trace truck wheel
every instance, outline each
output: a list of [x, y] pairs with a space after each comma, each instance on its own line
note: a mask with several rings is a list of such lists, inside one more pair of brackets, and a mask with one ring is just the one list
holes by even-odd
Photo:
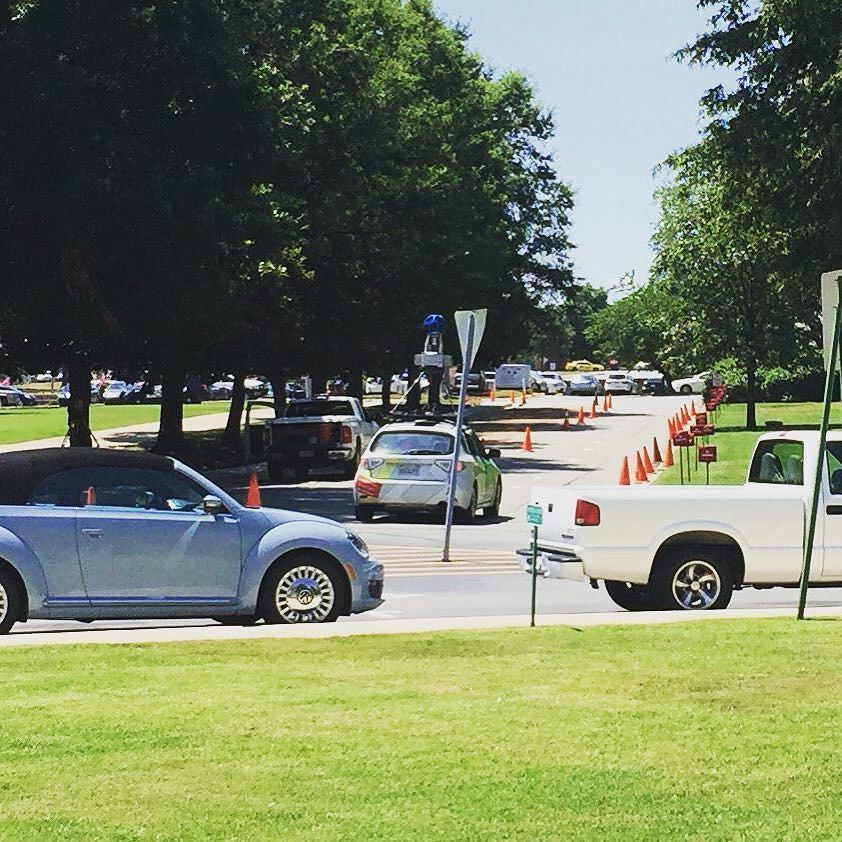
[[705, 610], [724, 609], [730, 602], [734, 585], [733, 572], [722, 552], [712, 548], [693, 548], [687, 547], [672, 552], [654, 569], [650, 582], [652, 593], [656, 607], [661, 610]]
[[689, 384], [685, 384], [681, 386], [679, 390], [681, 394], [691, 394], [692, 392], [692, 388]]
[[343, 475], [345, 479], [354, 479], [355, 476], [360, 464], [361, 454], [361, 447], [359, 441], [356, 446], [355, 454], [349, 462], [344, 465]]
[[620, 607], [628, 611], [644, 611], [655, 610], [655, 604], [648, 587], [621, 581], [606, 580], [604, 583], [606, 591], [611, 599]]

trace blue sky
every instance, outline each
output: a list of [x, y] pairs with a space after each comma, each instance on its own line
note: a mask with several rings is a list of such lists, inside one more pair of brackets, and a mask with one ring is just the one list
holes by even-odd
[[695, 142], [700, 128], [699, 99], [706, 89], [730, 78], [720, 69], [686, 67], [671, 58], [671, 54], [705, 29], [705, 15], [697, 10], [692, 0], [444, 0], [435, 0], [439, 12], [450, 21], [466, 23], [473, 34], [471, 44], [496, 71], [518, 70], [531, 79], [539, 101], [555, 115], [557, 137], [551, 146], [560, 176], [576, 191], [571, 238], [577, 247], [572, 253], [577, 274], [590, 282], [609, 288], [625, 273], [634, 269], [637, 283], [645, 282], [651, 261], [649, 241], [658, 214], [652, 196], [657, 185], [652, 170], [672, 151]]

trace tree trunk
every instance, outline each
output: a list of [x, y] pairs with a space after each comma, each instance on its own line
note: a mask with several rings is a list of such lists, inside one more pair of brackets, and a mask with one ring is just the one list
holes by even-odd
[[245, 389], [244, 385], [245, 373], [240, 370], [235, 370], [234, 376], [232, 398], [225, 430], [222, 439], [222, 446], [234, 449], [239, 448], [241, 441], [241, 427], [245, 401]]
[[746, 429], [753, 430], [757, 428], [756, 415], [756, 375], [757, 365], [754, 359], [747, 361], [746, 372]]
[[162, 399], [159, 430], [155, 450], [162, 452], [170, 452], [180, 450], [184, 444], [183, 427], [183, 406], [184, 396], [183, 392], [185, 375], [183, 369], [175, 367], [169, 367], [164, 369], [162, 380]]
[[391, 410], [391, 377], [392, 379], [391, 369], [382, 375], [381, 394], [381, 398], [382, 406], [385, 411]]
[[281, 372], [274, 372], [269, 371], [269, 378], [272, 385], [274, 409], [276, 418], [283, 417], [287, 405], [286, 380], [286, 374]]
[[70, 385], [70, 396], [67, 408], [69, 443], [71, 447], [92, 447], [92, 441], [90, 423], [91, 376], [90, 366], [84, 357], [73, 356], [67, 367], [67, 373]]
[[348, 395], [359, 398], [361, 401], [364, 397], [363, 378], [363, 373], [361, 368], [351, 368], [348, 373]]

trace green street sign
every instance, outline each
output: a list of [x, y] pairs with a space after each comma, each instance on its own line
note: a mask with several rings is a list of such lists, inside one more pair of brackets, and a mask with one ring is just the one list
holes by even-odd
[[541, 525], [543, 520], [543, 511], [541, 507], [536, 505], [527, 505], [527, 522], [534, 525]]

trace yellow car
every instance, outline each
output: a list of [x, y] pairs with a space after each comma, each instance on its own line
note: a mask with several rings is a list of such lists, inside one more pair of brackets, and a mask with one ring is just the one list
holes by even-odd
[[569, 361], [565, 367], [565, 371], [580, 371], [585, 372], [602, 371], [604, 367], [600, 364], [591, 362], [586, 360]]

